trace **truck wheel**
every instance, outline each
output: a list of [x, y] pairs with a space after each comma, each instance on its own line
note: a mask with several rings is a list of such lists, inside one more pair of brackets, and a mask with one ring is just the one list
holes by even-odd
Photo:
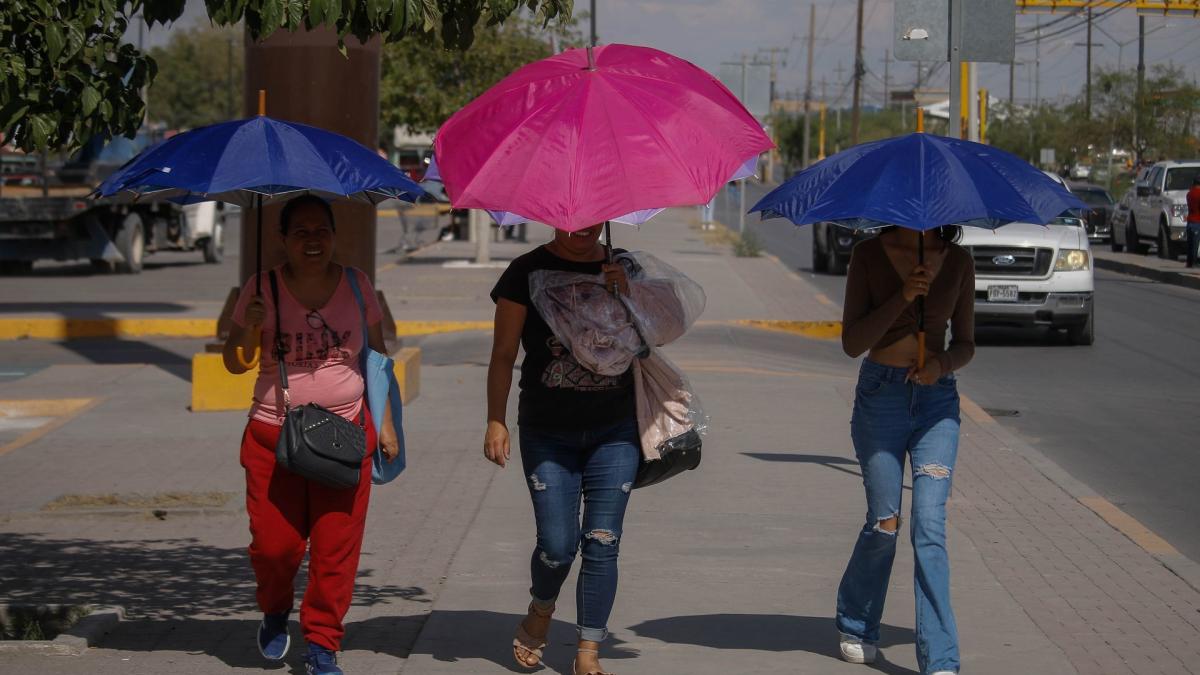
[[117, 264], [117, 271], [121, 273], [136, 274], [142, 272], [145, 247], [144, 230], [141, 216], [136, 213], [130, 213], [124, 219], [115, 240], [116, 246], [124, 257], [124, 261]]
[[219, 220], [214, 224], [212, 235], [205, 240], [203, 246], [203, 254], [205, 262], [211, 264], [220, 263], [223, 259], [224, 250], [223, 233], [223, 223]]
[[1111, 228], [1110, 237], [1110, 248], [1112, 252], [1120, 253], [1125, 250], [1125, 245], [1118, 242], [1118, 230], [1115, 226]]
[[1126, 245], [1129, 252], [1143, 255], [1148, 252], [1149, 246], [1141, 242], [1139, 237], [1135, 219], [1131, 216], [1128, 222], [1126, 230]]
[[825, 265], [830, 275], [845, 275], [847, 271], [847, 261], [844, 261], [838, 254], [835, 247], [831, 245], [827, 249], [827, 261]]
[[1178, 249], [1170, 240], [1168, 227], [1165, 222], [1160, 224], [1158, 240], [1158, 254], [1160, 258], [1172, 260], [1176, 259], [1179, 254]]
[[824, 273], [828, 271], [827, 260], [825, 253], [819, 243], [818, 231], [818, 224], [812, 224], [812, 249], [811, 253], [813, 272]]
[[1095, 335], [1094, 322], [1094, 306], [1084, 323], [1069, 328], [1067, 332], [1069, 341], [1074, 345], [1087, 346], [1094, 344]]

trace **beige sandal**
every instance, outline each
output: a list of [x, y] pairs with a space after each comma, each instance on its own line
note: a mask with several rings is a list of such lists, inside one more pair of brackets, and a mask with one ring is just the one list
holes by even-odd
[[[611, 673], [603, 670], [595, 671], [588, 671], [584, 673], [579, 673], [577, 666], [578, 663], [576, 658], [572, 665], [572, 672], [576, 675], [614, 675]], [[578, 648], [577, 653], [593, 653], [598, 654], [598, 650], [587, 648]]]
[[[543, 649], [546, 645], [546, 635], [534, 636], [527, 632], [523, 621], [518, 624], [516, 636], [513, 641], [513, 650], [514, 658], [521, 667], [533, 670], [542, 664]], [[532, 601], [528, 609], [528, 613], [543, 618], [551, 617], [555, 609], [553, 605], [544, 610], [538, 608]], [[527, 661], [530, 656], [537, 658], [532, 664]]]

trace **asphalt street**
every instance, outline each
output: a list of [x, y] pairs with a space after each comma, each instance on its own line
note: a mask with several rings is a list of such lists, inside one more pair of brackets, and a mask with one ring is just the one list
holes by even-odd
[[[1197, 453], [1200, 421], [1200, 292], [1101, 270], [1096, 272], [1097, 340], [1092, 347], [1070, 346], [1063, 335], [1043, 330], [981, 330], [977, 336], [979, 349], [960, 380], [964, 392], [995, 416], [998, 421], [1041, 450], [1066, 471], [1146, 525], [1192, 559], [1200, 562], [1200, 522], [1193, 516], [1195, 486], [1200, 483], [1200, 457]], [[844, 277], [812, 273], [811, 230], [780, 219], [761, 221], [756, 213], [745, 218], [746, 230], [753, 233], [763, 249], [818, 287], [827, 297], [840, 304], [844, 291]], [[727, 189], [717, 202], [717, 219], [737, 230], [737, 191]], [[745, 203], [747, 210], [768, 191], [763, 185], [747, 183]]]

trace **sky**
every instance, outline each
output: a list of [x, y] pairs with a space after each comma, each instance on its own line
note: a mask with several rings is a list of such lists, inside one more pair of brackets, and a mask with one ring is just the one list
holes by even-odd
[[[849, 106], [851, 98], [850, 82], [854, 57], [856, 1], [848, 0], [597, 0], [597, 30], [600, 42], [648, 45], [673, 53], [717, 74], [722, 62], [740, 61], [743, 54], [769, 59], [763, 49], [778, 48], [778, 96], [799, 98], [803, 97], [810, 4], [817, 10], [813, 81], [814, 97], [820, 97], [820, 79], [826, 79], [827, 102]], [[1043, 101], [1062, 102], [1080, 94], [1086, 73], [1086, 26], [1081, 15], [1060, 21], [1043, 33], [1076, 28], [1040, 41], [1040, 96]], [[1190, 80], [1200, 80], [1200, 18], [1147, 16], [1146, 63], [1183, 65]], [[1125, 70], [1136, 67], [1138, 16], [1133, 9], [1094, 10], [1093, 68], [1116, 68], [1119, 58]], [[885, 52], [892, 49], [894, 0], [865, 0], [864, 19], [865, 103], [882, 103], [885, 71]], [[1018, 104], [1034, 98], [1035, 42], [1017, 45], [1014, 96]], [[979, 84], [1001, 99], [1008, 97], [1009, 64], [979, 64]], [[892, 61], [886, 71], [892, 89], [910, 89], [916, 77], [915, 63]], [[1062, 18], [1060, 14], [1017, 14], [1017, 42], [1033, 38], [1038, 20], [1044, 23]], [[185, 16], [175, 25], [192, 25], [206, 20], [202, 0], [188, 0]], [[143, 36], [147, 46], [166, 42], [170, 30], [159, 27]], [[948, 69], [943, 68], [929, 86], [946, 87]], [[586, 11], [590, 0], [575, 0], [577, 14]], [[130, 30], [130, 41], [136, 41], [136, 30]]]

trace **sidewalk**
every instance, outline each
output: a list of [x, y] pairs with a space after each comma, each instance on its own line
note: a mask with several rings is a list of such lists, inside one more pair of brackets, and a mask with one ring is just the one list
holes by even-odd
[[[652, 252], [691, 274], [709, 292], [709, 308], [694, 331], [667, 349], [699, 390], [712, 421], [700, 470], [634, 494], [623, 538], [622, 580], [605, 655], [609, 669], [622, 673], [870, 673], [837, 660], [832, 615], [836, 584], [863, 517], [862, 487], [847, 431], [856, 367], [835, 341], [746, 327], [743, 320], [828, 321], [841, 315], [834, 303], [770, 258], [737, 258], [690, 223], [690, 209], [663, 214], [640, 230], [614, 225], [617, 245]], [[55, 366], [17, 381], [0, 381], [0, 400], [89, 396], [96, 402], [38, 438], [0, 454], [0, 602], [91, 602], [124, 605], [131, 615], [95, 649], [78, 658], [0, 651], [0, 671], [58, 673], [217, 673], [262, 671], [252, 638], [256, 623], [236, 448], [244, 417], [241, 413], [188, 414], [186, 389], [176, 375], [155, 366]], [[964, 400], [963, 434], [949, 514], [949, 544], [965, 674], [1090, 673], [1200, 673], [1200, 593], [1164, 565], [1164, 550], [994, 421]], [[410, 469], [397, 483], [375, 491], [342, 663], [351, 675], [512, 672], [509, 643], [526, 601], [533, 520], [519, 463], [498, 471], [480, 457], [484, 376], [491, 336], [481, 329], [412, 339], [423, 349], [422, 394], [405, 412]], [[501, 269], [446, 265], [473, 257], [473, 244], [441, 241], [378, 273], [378, 280], [400, 321], [488, 322], [493, 312], [488, 293]], [[902, 532], [877, 672], [914, 673], [911, 550]], [[92, 495], [178, 492], [193, 506], [96, 508], [85, 498], [63, 512], [44, 509], [63, 494]], [[546, 659], [553, 672], [569, 672], [574, 619], [573, 578], [565, 588]], [[493, 242], [492, 257], [501, 263], [532, 246]], [[196, 506], [215, 493], [219, 506]], [[1128, 537], [1098, 515], [1123, 525]]]
[[1143, 255], [1127, 252], [1119, 253], [1113, 252], [1104, 244], [1096, 244], [1092, 250], [1097, 268], [1145, 278], [1164, 283], [1182, 286], [1200, 290], [1200, 268], [1187, 268], [1185, 263], [1178, 259], [1167, 260], [1152, 254]]

